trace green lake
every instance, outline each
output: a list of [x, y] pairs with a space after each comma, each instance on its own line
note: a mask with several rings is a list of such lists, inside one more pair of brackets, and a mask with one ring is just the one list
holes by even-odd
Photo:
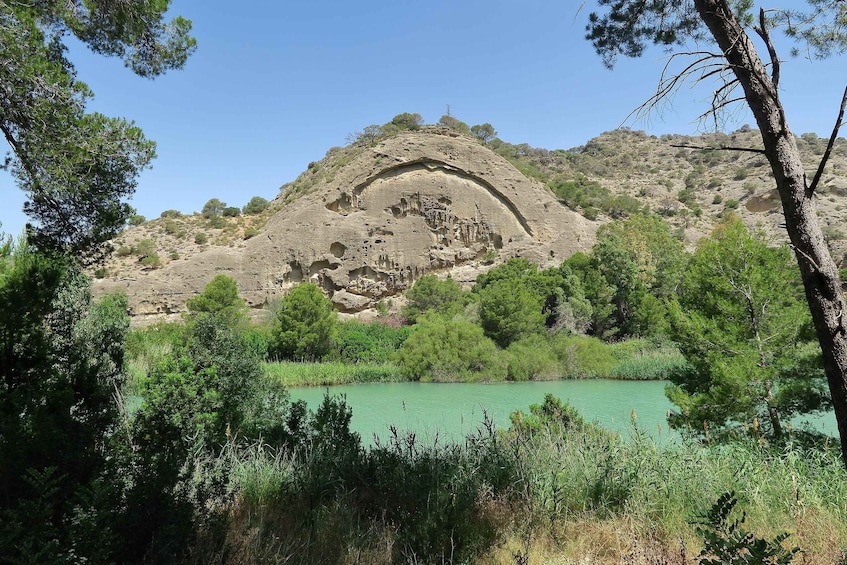
[[[311, 409], [317, 408], [327, 390], [333, 395], [344, 394], [353, 412], [351, 428], [360, 433], [365, 443], [371, 443], [375, 435], [383, 439], [389, 437], [391, 425], [400, 431], [413, 431], [422, 439], [460, 439], [478, 428], [486, 415], [500, 428], [509, 427], [509, 413], [519, 409], [528, 412], [530, 404], [542, 402], [545, 394], [550, 393], [578, 409], [587, 420], [595, 421], [607, 428], [619, 431], [626, 437], [631, 433], [631, 415], [635, 412], [638, 428], [661, 442], [680, 435], [667, 429], [666, 414], [673, 407], [664, 394], [665, 381], [624, 381], [600, 379], [488, 384], [472, 383], [398, 383], [346, 385], [330, 387], [307, 387], [290, 389], [292, 400], [305, 400]], [[814, 427], [831, 435], [837, 435], [834, 415], [827, 414], [810, 420]]]
[[458, 439], [477, 429], [487, 415], [499, 428], [509, 427], [509, 413], [519, 409], [528, 412], [530, 404], [542, 402], [545, 394], [550, 393], [578, 409], [586, 419], [595, 421], [608, 428], [629, 433], [633, 410], [639, 427], [657, 438], [667, 438], [666, 412], [673, 406], [664, 396], [665, 381], [566, 380], [560, 381], [485, 384], [475, 383], [398, 383], [343, 385], [329, 388], [309, 387], [290, 389], [292, 400], [305, 400], [312, 410], [318, 406], [327, 390], [333, 395], [344, 394], [353, 411], [351, 427], [360, 434], [366, 443], [370, 443], [375, 435], [386, 439], [391, 425], [402, 431], [414, 431], [423, 439], [441, 438]]

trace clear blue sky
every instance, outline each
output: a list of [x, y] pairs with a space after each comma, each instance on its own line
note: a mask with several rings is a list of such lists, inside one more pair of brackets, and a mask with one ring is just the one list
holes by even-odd
[[[153, 169], [143, 172], [132, 205], [149, 219], [172, 207], [187, 213], [198, 210], [212, 196], [240, 207], [256, 194], [272, 199], [281, 185], [294, 179], [312, 161], [321, 159], [330, 147], [344, 144], [348, 134], [372, 123], [383, 124], [400, 112], [419, 112], [428, 123], [436, 122], [450, 104], [451, 114], [470, 124], [491, 122], [503, 140], [551, 149], [576, 147], [602, 132], [621, 126], [629, 113], [653, 93], [665, 55], [656, 48], [637, 60], [621, 60], [613, 72], [606, 70], [583, 36], [590, 3], [578, 14], [579, 1], [516, 0], [385, 0], [284, 2], [261, 0], [245, 3], [216, 0], [175, 0], [172, 10], [192, 20], [199, 48], [185, 68], [152, 81], [134, 76], [117, 60], [92, 55], [78, 45], [70, 50], [80, 78], [94, 89], [93, 110], [135, 120], [159, 147]], [[792, 130], [829, 135], [847, 78], [847, 58], [824, 61], [788, 60], [783, 67], [782, 94]], [[675, 98], [673, 107], [644, 121], [624, 123], [652, 134], [703, 132], [704, 126], [693, 121], [704, 108], [710, 91], [683, 88]], [[26, 221], [20, 210], [24, 197], [6, 173], [0, 172], [0, 220], [3, 230], [17, 235]], [[741, 111], [725, 130], [754, 121]]]

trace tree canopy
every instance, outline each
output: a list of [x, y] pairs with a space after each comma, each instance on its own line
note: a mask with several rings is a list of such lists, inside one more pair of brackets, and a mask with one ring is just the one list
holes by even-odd
[[779, 84], [784, 61], [777, 52], [772, 33], [781, 29], [788, 38], [796, 40], [812, 56], [825, 57], [847, 51], [847, 4], [841, 0], [807, 0], [805, 11], [792, 6], [767, 10], [762, 6], [756, 14], [751, 0], [704, 0], [661, 2], [647, 2], [639, 0], [597, 0], [601, 11], [590, 13], [587, 36], [606, 65], [611, 67], [619, 55], [640, 56], [649, 44], [661, 45], [672, 51], [671, 58], [686, 58], [682, 69], [666, 63], [655, 95], [641, 107], [648, 110], [680, 88], [687, 81], [718, 80], [710, 105], [702, 117], [717, 116], [734, 103], [745, 100], [758, 126], [764, 148], [744, 148], [765, 156], [770, 164], [782, 205], [786, 228], [801, 274], [807, 300], [817, 335], [840, 435], [842, 458], [847, 466], [847, 331], [844, 320], [847, 307], [838, 270], [826, 244], [817, 215], [815, 194], [841, 126], [847, 104], [847, 88], [844, 93], [827, 146], [815, 172], [806, 170], [780, 98]]
[[0, 75], [0, 129], [10, 148], [1, 166], [11, 172], [18, 186], [29, 195], [23, 210], [31, 219], [31, 243], [43, 248], [56, 248], [88, 253], [123, 227], [134, 211], [124, 200], [133, 194], [139, 174], [155, 156], [155, 147], [132, 122], [85, 111], [93, 92], [77, 76], [72, 62], [67, 58], [66, 37], [74, 36], [96, 53], [123, 58], [127, 67], [140, 76], [152, 78], [168, 70], [182, 67], [195, 48], [195, 40], [189, 35], [191, 22], [181, 17], [165, 21], [169, 0], [143, 0], [132, 2], [45, 1], [41, 2], [0, 3], [0, 44], [4, 45]]

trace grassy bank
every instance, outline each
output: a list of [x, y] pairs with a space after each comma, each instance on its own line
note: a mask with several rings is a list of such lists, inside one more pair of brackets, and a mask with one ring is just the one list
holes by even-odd
[[259, 447], [232, 453], [229, 491], [237, 493], [228, 511], [226, 531], [214, 550], [240, 563], [278, 562], [297, 563], [645, 563], [690, 564], [705, 545], [695, 526], [723, 493], [734, 491], [740, 499], [733, 519], [746, 512], [744, 527], [758, 537], [771, 540], [783, 531], [791, 535], [782, 545], [804, 550], [794, 563], [839, 563], [847, 543], [847, 479], [837, 453], [800, 450], [790, 446], [778, 451], [763, 448], [756, 441], [714, 446], [689, 443], [661, 446], [636, 432], [634, 441], [626, 441], [571, 416], [570, 408], [554, 408], [543, 415], [521, 415], [523, 424], [505, 433], [486, 428], [459, 444], [423, 445], [412, 436], [396, 436], [383, 446], [364, 448], [350, 442], [316, 446], [295, 455], [275, 453]]
[[508, 368], [494, 377], [483, 372], [468, 372], [451, 374], [438, 380], [426, 375], [422, 378], [407, 377], [400, 365], [390, 363], [300, 362], [269, 362], [264, 364], [265, 372], [286, 386], [325, 386], [363, 383], [444, 380], [454, 382], [475, 382], [601, 378], [624, 380], [666, 380], [671, 372], [684, 369], [686, 363], [679, 351], [670, 346], [654, 344], [646, 340], [631, 340], [610, 344], [585, 336], [573, 336], [558, 340], [555, 347], [534, 344], [492, 353], [504, 357], [503, 364]]
[[388, 364], [370, 364], [366, 363], [350, 364], [338, 362], [305, 363], [295, 362], [263, 363], [266, 373], [284, 385], [289, 387], [306, 386], [326, 386], [346, 384], [393, 382], [405, 380], [396, 366]]

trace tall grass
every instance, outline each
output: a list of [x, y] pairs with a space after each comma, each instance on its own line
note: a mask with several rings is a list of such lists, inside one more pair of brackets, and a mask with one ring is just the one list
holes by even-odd
[[576, 419], [562, 419], [559, 424], [497, 432], [488, 426], [459, 444], [420, 443], [413, 435], [393, 436], [386, 445], [326, 452], [319, 445], [291, 455], [255, 447], [242, 454], [230, 477], [230, 491], [237, 493], [227, 534], [228, 551], [242, 562], [335, 563], [507, 563], [688, 563], [704, 547], [692, 524], [724, 493], [734, 490], [747, 517], [745, 527], [760, 537], [772, 538], [784, 530], [791, 535], [786, 543], [803, 548], [803, 563], [837, 563], [847, 542], [847, 476], [836, 451], [805, 451], [790, 445], [777, 452], [752, 442], [705, 446], [688, 441], [658, 445], [634, 426], [627, 439]]
[[262, 365], [269, 376], [286, 386], [325, 386], [345, 384], [362, 383], [397, 382], [406, 380], [401, 374], [399, 368], [393, 365], [385, 364], [370, 364], [366, 363], [350, 364], [339, 362], [307, 363], [289, 362], [275, 362]]

